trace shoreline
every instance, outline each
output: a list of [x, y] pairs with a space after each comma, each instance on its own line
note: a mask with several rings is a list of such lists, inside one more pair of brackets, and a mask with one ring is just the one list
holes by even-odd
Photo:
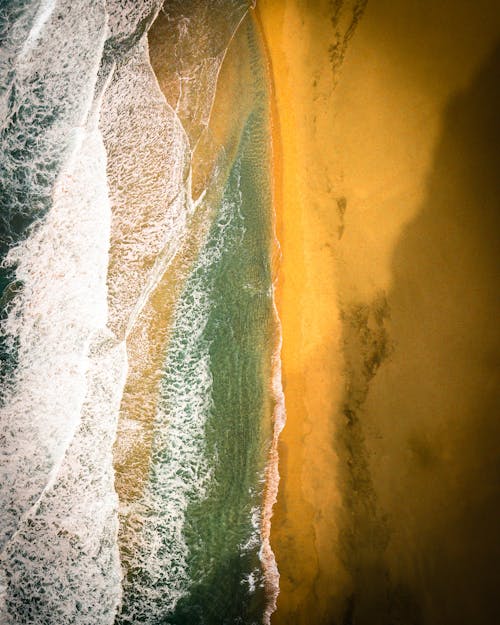
[[278, 446], [280, 436], [286, 423], [285, 399], [282, 381], [282, 363], [281, 356], [283, 340], [282, 326], [277, 301], [279, 294], [279, 278], [281, 258], [280, 233], [282, 212], [277, 208], [281, 202], [282, 181], [281, 144], [278, 113], [276, 105], [271, 58], [267, 47], [259, 14], [255, 8], [250, 10], [263, 52], [263, 62], [266, 72], [266, 78], [269, 95], [269, 123], [271, 131], [270, 151], [271, 159], [270, 165], [271, 175], [271, 225], [272, 239], [271, 243], [272, 295], [274, 330], [274, 348], [272, 353], [271, 372], [272, 430], [271, 444], [266, 469], [266, 481], [263, 499], [263, 515], [261, 527], [262, 542], [261, 559], [266, 587], [267, 604], [264, 612], [263, 621], [264, 625], [269, 625], [273, 614], [276, 610], [280, 587], [280, 575], [275, 554], [271, 544], [272, 519], [278, 496], [280, 479]]
[[[277, 272], [276, 301], [283, 332], [282, 365], [286, 420], [277, 448], [279, 460], [280, 485], [270, 533], [270, 544], [276, 558], [280, 579], [280, 590], [272, 620], [273, 625], [322, 623], [336, 597], [341, 596], [347, 582], [337, 551], [336, 511], [340, 506], [335, 439], [335, 418], [341, 402], [343, 363], [340, 347], [341, 325], [337, 301], [336, 269], [333, 257], [338, 231], [338, 218], [335, 199], [318, 172], [323, 162], [316, 156], [328, 146], [327, 137], [316, 137], [315, 114], [320, 115], [325, 101], [316, 103], [313, 83], [315, 66], [308, 65], [307, 51], [316, 46], [328, 48], [330, 25], [319, 12], [305, 20], [292, 1], [280, 5], [270, 0], [262, 0], [256, 9], [264, 37], [273, 86], [273, 166], [275, 170], [275, 194], [276, 230], [283, 255]], [[331, 68], [326, 66], [325, 88], [334, 91]], [[336, 578], [339, 585], [333, 589], [331, 581]]]
[[[114, 449], [114, 459], [116, 486], [120, 501], [124, 508], [141, 498], [148, 474], [155, 416], [162, 374], [161, 370], [169, 341], [174, 312], [180, 293], [198, 254], [212, 222], [211, 207], [220, 192], [221, 182], [215, 180], [214, 173], [221, 148], [235, 151], [235, 137], [239, 136], [240, 121], [238, 115], [233, 115], [231, 124], [225, 126], [219, 122], [229, 108], [225, 92], [234, 93], [238, 87], [240, 61], [237, 53], [246, 41], [236, 34], [241, 32], [239, 26], [229, 41], [219, 68], [211, 106], [211, 118], [205, 138], [207, 146], [198, 145], [191, 155], [191, 184], [195, 187], [203, 180], [203, 193], [207, 193], [193, 215], [184, 239], [149, 296], [148, 300], [127, 336], [127, 350], [129, 361], [129, 369], [121, 404], [118, 434]], [[149, 43], [149, 57], [155, 57], [155, 62], [151, 62], [151, 67], [166, 102], [171, 87], [159, 70], [155, 51], [151, 50], [157, 43], [154, 38]], [[227, 176], [228, 164], [226, 163], [221, 179]], [[200, 201], [201, 193], [197, 193], [197, 199], [191, 198], [195, 202]], [[237, 108], [245, 109], [246, 101]], [[243, 72], [247, 68], [244, 61]]]

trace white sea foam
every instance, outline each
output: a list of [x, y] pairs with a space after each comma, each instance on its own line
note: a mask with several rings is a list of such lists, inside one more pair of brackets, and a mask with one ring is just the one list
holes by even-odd
[[[286, 416], [285, 399], [282, 381], [282, 363], [281, 359], [282, 339], [282, 327], [276, 300], [276, 284], [277, 276], [274, 276], [272, 288], [272, 296], [275, 331], [275, 344], [272, 356], [271, 381], [272, 398], [274, 403], [273, 416], [273, 431], [266, 473], [266, 486], [262, 517], [262, 543], [260, 551], [260, 556], [263, 566], [267, 599], [263, 621], [264, 625], [269, 625], [273, 613], [276, 609], [280, 586], [280, 576], [275, 556], [270, 543], [270, 539], [273, 508], [277, 500], [280, 477], [279, 472], [279, 463], [278, 444], [280, 435], [286, 423]], [[276, 210], [274, 204], [275, 198], [273, 193], [273, 239], [274, 251], [279, 259], [281, 250], [276, 231]]]
[[[66, 16], [76, 35], [82, 30], [84, 56], [88, 57], [80, 68], [87, 75], [86, 91], [70, 94], [75, 101], [63, 122], [80, 122], [70, 127], [67, 165], [55, 188], [52, 208], [44, 222], [33, 230], [31, 236], [10, 250], [4, 265], [15, 267], [15, 278], [23, 283], [23, 289], [14, 299], [1, 331], [9, 340], [18, 342], [18, 366], [13, 388], [2, 409], [2, 420], [5, 442], [2, 448], [0, 490], [6, 512], [3, 518], [2, 542], [12, 534], [19, 518], [38, 498], [53, 468], [60, 458], [76, 426], [85, 392], [85, 372], [88, 364], [86, 355], [91, 333], [106, 323], [105, 280], [108, 244], [106, 222], [109, 216], [102, 145], [94, 132], [85, 133], [83, 129], [91, 104], [105, 33], [105, 14], [96, 8], [96, 16], [80, 29], [74, 22], [76, 15], [66, 8]], [[66, 141], [67, 126], [63, 123], [61, 129], [50, 129], [51, 142]], [[46, 64], [50, 62], [61, 37], [60, 33], [53, 41], [46, 41]], [[71, 80], [78, 69], [70, 65], [59, 78]], [[43, 71], [43, 60], [36, 59], [32, 72]], [[47, 26], [42, 39], [54, 36], [54, 28]], [[59, 88], [52, 87], [54, 98]], [[73, 86], [79, 90], [79, 79]], [[92, 30], [93, 42], [87, 29]], [[84, 148], [84, 136], [88, 139]]]
[[166, 102], [159, 88], [149, 62], [146, 38], [141, 41], [118, 66], [104, 98], [101, 122], [108, 158], [108, 174], [113, 212], [111, 240], [113, 255], [108, 276], [110, 315], [110, 325], [119, 337], [124, 337], [139, 314], [151, 291], [150, 282], [155, 282], [155, 264], [165, 248], [170, 248], [173, 255], [185, 233], [190, 194], [188, 188], [190, 157], [185, 133], [175, 113]]
[[27, 49], [26, 43], [31, 37], [33, 41], [32, 31], [36, 24], [41, 24], [40, 15], [40, 3], [28, 1], [23, 2], [11, 3], [2, 8], [0, 15], [0, 38], [1, 42], [0, 51], [0, 117], [1, 129], [5, 128], [7, 120], [8, 104], [8, 99], [13, 84], [16, 78], [16, 67], [17, 61], [23, 50]]
[[44, 26], [48, 21], [52, 13], [56, 6], [56, 0], [41, 0], [32, 26], [28, 35], [25, 40], [21, 50], [21, 58], [28, 53], [41, 33]]
[[[13, 56], [6, 60], [6, 68], [10, 70], [8, 86], [4, 93], [1, 112], [3, 128], [10, 127], [3, 150], [22, 148], [26, 137], [35, 132], [39, 142], [34, 153], [50, 160], [55, 151], [59, 152], [65, 145], [71, 152], [72, 135], [75, 127], [81, 126], [91, 105], [106, 32], [107, 18], [104, 1], [78, 0], [48, 0], [40, 4], [38, 12], [34, 18], [22, 14], [13, 26], [14, 32], [8, 40]], [[11, 175], [18, 163], [3, 160], [4, 177]], [[46, 164], [42, 160], [30, 163], [35, 173], [38, 166]], [[26, 37], [21, 48], [16, 50], [20, 34]], [[6, 101], [10, 96], [12, 103], [7, 107]]]
[[255, 569], [252, 571], [241, 580], [240, 585], [246, 585], [248, 589], [248, 594], [253, 594], [256, 590], [259, 584], [260, 574], [259, 569]]
[[121, 597], [121, 573], [117, 543], [118, 524], [117, 511], [118, 503], [114, 488], [114, 474], [112, 464], [112, 446], [116, 431], [116, 422], [126, 370], [125, 344], [117, 344], [109, 330], [94, 334], [90, 347], [86, 397], [82, 410], [80, 424], [52, 481], [29, 514], [22, 519], [14, 536], [7, 545], [3, 558], [8, 582], [0, 615], [2, 624], [62, 625], [69, 622], [79, 625], [112, 625]]
[[[246, 541], [240, 547], [240, 551], [251, 551], [260, 545], [261, 541], [261, 511], [260, 506], [254, 506], [251, 510], [250, 516], [252, 529], [252, 532]], [[252, 493], [250, 493], [250, 494], [252, 498]]]
[[15, 393], [3, 409], [8, 443], [1, 450], [10, 456], [2, 467], [5, 471], [2, 485], [16, 505], [8, 532], [16, 529], [3, 551], [2, 558], [7, 573], [11, 575], [4, 600], [6, 612], [2, 622], [44, 624], [65, 623], [69, 619], [78, 624], [112, 623], [120, 595], [120, 577], [116, 538], [117, 522], [111, 455], [126, 365], [124, 345], [120, 347], [105, 328], [107, 319], [106, 292], [106, 274], [110, 224], [110, 213], [105, 174], [105, 154], [99, 132], [94, 128], [83, 135], [81, 148], [61, 177], [55, 191], [54, 205], [45, 222], [30, 238], [11, 252], [7, 261], [18, 263], [17, 276], [26, 284], [21, 296], [16, 300], [6, 325], [7, 332], [19, 338], [19, 363]]
[[279, 593], [279, 583], [280, 577], [275, 556], [270, 543], [270, 537], [273, 508], [277, 500], [279, 481], [279, 464], [278, 445], [279, 437], [286, 421], [286, 415], [281, 373], [281, 327], [275, 303], [273, 299], [275, 313], [275, 317], [278, 328], [278, 341], [273, 355], [272, 374], [272, 390], [274, 402], [273, 425], [273, 434], [267, 467], [266, 486], [262, 518], [262, 543], [260, 551], [260, 558], [262, 562], [266, 588], [267, 600], [263, 621], [264, 625], [269, 625], [272, 613], [276, 610], [277, 600]]
[[228, 226], [233, 208], [231, 204], [223, 204], [220, 219], [220, 237], [217, 244], [204, 249], [196, 263], [198, 269], [189, 280], [186, 293], [177, 306], [174, 324], [175, 332], [170, 344], [162, 382], [161, 398], [154, 428], [150, 476], [142, 498], [123, 510], [125, 525], [138, 524], [138, 529], [132, 555], [127, 558], [127, 564], [134, 572], [133, 578], [124, 582], [124, 608], [121, 617], [126, 622], [155, 623], [174, 609], [178, 601], [188, 592], [193, 581], [189, 576], [187, 561], [188, 549], [183, 532], [188, 504], [202, 501], [211, 478], [211, 472], [205, 456], [205, 427], [212, 403], [211, 395], [212, 379], [210, 369], [209, 343], [202, 337], [211, 307], [209, 287], [205, 271], [220, 260], [224, 247], [224, 230]]
[[145, 25], [150, 25], [159, 12], [164, 0], [142, 0], [139, 2], [136, 0], [106, 0], [106, 6], [109, 18], [108, 24], [110, 37], [122, 42], [141, 27], [141, 23]]
[[107, 329], [107, 295], [106, 280], [111, 217], [106, 176], [106, 155], [97, 125], [101, 94], [92, 102], [106, 31], [106, 17], [100, 2], [60, 2], [38, 29], [33, 47], [20, 62], [21, 97], [30, 97], [29, 71], [42, 74], [51, 98], [66, 97], [66, 115], [49, 129], [45, 144], [47, 157], [70, 137], [64, 165], [53, 191], [52, 206], [42, 223], [33, 228], [29, 237], [10, 250], [4, 263], [15, 268], [15, 276], [24, 286], [11, 303], [9, 313], [1, 329], [8, 340], [19, 345], [15, 377], [2, 406], [2, 444], [0, 489], [3, 501], [3, 549], [1, 555], [3, 572], [0, 617], [2, 623], [99, 625], [113, 622], [121, 592], [121, 575], [117, 546], [117, 500], [114, 490], [111, 452], [126, 368], [125, 350]]

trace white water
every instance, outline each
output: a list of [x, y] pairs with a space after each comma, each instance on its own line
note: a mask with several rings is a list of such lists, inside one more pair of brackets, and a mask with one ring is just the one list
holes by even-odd
[[[286, 423], [285, 399], [282, 382], [282, 366], [281, 361], [282, 333], [281, 324], [276, 305], [276, 287], [273, 285], [273, 304], [277, 338], [272, 361], [272, 393], [274, 402], [273, 419], [273, 434], [266, 472], [266, 488], [263, 509], [261, 534], [262, 540], [260, 556], [263, 566], [267, 598], [268, 599], [264, 614], [263, 625], [269, 625], [271, 617], [276, 609], [280, 586], [279, 584], [280, 576], [275, 556], [270, 543], [271, 525], [274, 505], [276, 504], [280, 477], [279, 472], [279, 463], [278, 444], [280, 435]], [[275, 245], [278, 246], [278, 242], [275, 237]]]
[[[111, 452], [126, 367], [124, 345], [120, 346], [106, 328], [108, 310], [106, 281], [111, 216], [106, 175], [106, 155], [97, 123], [101, 97], [93, 100], [106, 32], [107, 17], [102, 3], [58, 1], [53, 7], [46, 4], [16, 65], [14, 83], [20, 103], [27, 102], [33, 111], [57, 109], [59, 117], [43, 134], [39, 161], [31, 164], [34, 171], [61, 149], [65, 162], [52, 192], [52, 206], [44, 220], [31, 230], [29, 237], [11, 249], [4, 263], [15, 268], [15, 276], [24, 286], [14, 299], [1, 331], [18, 345], [18, 364], [12, 386], [8, 389], [1, 411], [3, 441], [0, 462], [0, 490], [3, 503], [2, 528], [2, 582], [0, 616], [2, 624], [56, 625], [69, 622], [92, 625], [112, 622], [120, 599], [121, 579], [117, 546], [117, 500], [114, 491]], [[37, 118], [23, 117], [25, 125], [6, 137], [14, 145], [18, 137], [33, 130]], [[32, 88], [41, 75], [44, 100], [38, 100]], [[3, 175], [9, 174], [8, 163]]]
[[30, 31], [23, 44], [18, 62], [30, 52], [41, 33], [42, 29], [49, 19], [56, 6], [56, 0], [41, 0], [35, 19]]
[[[117, 62], [113, 75], [98, 82], [98, 70], [106, 35], [123, 40], [145, 15], [158, 11], [158, 2], [147, 2], [138, 10], [135, 1], [106, 3], [86, 0], [55, 0], [41, 3], [17, 60], [15, 86], [21, 99], [32, 97], [31, 79], [38, 74], [45, 76], [43, 98], [49, 108], [63, 101], [66, 113], [43, 137], [46, 153], [67, 141], [63, 168], [54, 187], [52, 209], [26, 240], [11, 249], [6, 260], [24, 286], [15, 299], [2, 331], [19, 342], [19, 363], [13, 388], [2, 409], [3, 442], [0, 463], [0, 491], [4, 504], [0, 621], [8, 625], [16, 623], [99, 625], [113, 622], [121, 600], [122, 579], [117, 542], [117, 499], [113, 484], [112, 451], [127, 365], [125, 342], [134, 324], [149, 313], [148, 300], [170, 259], [177, 253], [185, 237], [194, 207], [190, 186], [191, 143], [208, 124], [218, 74], [227, 46], [201, 66], [201, 74], [184, 75], [176, 112], [164, 99], [150, 65], [145, 37]], [[203, 435], [211, 383], [207, 357], [185, 362], [178, 379], [195, 378], [196, 388], [174, 387], [174, 396], [165, 396], [157, 417], [155, 454], [168, 454], [172, 461], [162, 467], [141, 500], [122, 508], [122, 521], [138, 521], [136, 557], [123, 562], [143, 570], [149, 583], [133, 588], [139, 599], [135, 614], [150, 613], [150, 622], [173, 607], [187, 589], [186, 547], [182, 533], [188, 497], [201, 499], [209, 476], [203, 460]], [[201, 286], [187, 310], [180, 310], [179, 324], [194, 314], [197, 320], [180, 333], [189, 342], [198, 338], [188, 330], [195, 325], [201, 333], [207, 304]], [[198, 128], [190, 138], [179, 117], [193, 112]], [[190, 102], [198, 80], [210, 88], [204, 102]], [[260, 534], [260, 516], [254, 511], [254, 541]], [[105, 90], [103, 99], [95, 99], [96, 84]], [[37, 121], [27, 118], [27, 132]], [[111, 264], [108, 255], [110, 242], [114, 251]], [[254, 577], [248, 576], [249, 589], [254, 587]]]
[[[101, 571], [102, 580], [82, 561], [86, 548], [72, 545], [75, 553], [69, 559], [65, 544], [73, 538], [74, 542], [105, 544], [104, 538], [117, 518], [111, 466], [111, 449], [118, 406], [125, 366], [122, 349], [110, 337], [105, 343], [107, 314], [106, 272], [110, 225], [110, 210], [105, 173], [105, 151], [94, 120], [90, 129], [82, 132], [81, 145], [60, 177], [55, 190], [53, 207], [42, 226], [26, 241], [11, 251], [7, 261], [18, 263], [16, 273], [25, 285], [6, 322], [6, 330], [19, 339], [19, 362], [14, 393], [3, 408], [3, 422], [8, 438], [4, 449], [2, 486], [11, 489], [6, 494], [17, 506], [6, 531], [10, 537], [2, 554], [6, 571], [13, 575], [6, 596], [10, 617], [4, 622], [63, 623], [75, 601], [69, 580], [76, 576], [79, 585], [75, 592], [81, 606], [95, 604], [95, 595], [104, 589], [115, 594], [109, 570]], [[26, 596], [37, 596], [41, 576], [55, 567], [59, 555], [65, 592], [61, 596], [54, 587], [54, 596], [47, 590], [39, 606], [22, 600]], [[97, 508], [107, 508], [107, 517], [114, 515], [114, 521], [95, 514]], [[102, 418], [100, 431], [89, 425], [99, 414]], [[83, 615], [77, 623], [96, 622]], [[114, 563], [116, 578], [117, 558]]]
[[[2, 541], [6, 540], [15, 528], [20, 515], [36, 501], [45, 485], [51, 470], [59, 460], [76, 427], [85, 393], [85, 372], [88, 365], [86, 354], [92, 333], [106, 323], [105, 280], [108, 242], [106, 222], [109, 218], [105, 172], [105, 156], [93, 121], [85, 129], [86, 119], [90, 110], [105, 33], [105, 14], [97, 9], [95, 19], [85, 27], [93, 30], [93, 42], [87, 30], [82, 33], [85, 54], [93, 53], [79, 69], [87, 76], [86, 92], [72, 93], [74, 103], [68, 105], [68, 122], [79, 124], [49, 131], [50, 142], [63, 141], [69, 136], [67, 166], [60, 176], [54, 192], [53, 206], [45, 221], [29, 238], [10, 250], [4, 264], [16, 266], [16, 278], [24, 283], [23, 291], [14, 299], [10, 313], [1, 331], [19, 342], [19, 363], [14, 388], [2, 410], [2, 422], [6, 439], [2, 448], [0, 490], [8, 512], [3, 516]], [[58, 36], [47, 46], [49, 63], [60, 41]], [[74, 80], [75, 66], [66, 69], [69, 81]], [[35, 73], [41, 69], [43, 63], [38, 59], [31, 70]], [[75, 17], [70, 11], [68, 20], [71, 25]], [[49, 28], [46, 36], [53, 37], [55, 33]], [[80, 89], [79, 79], [73, 88]], [[27, 68], [19, 69], [22, 77]], [[54, 99], [58, 91], [53, 88]]]
[[132, 317], [137, 318], [141, 308], [138, 302], [145, 300], [143, 293], [148, 291], [148, 284], [157, 258], [165, 247], [179, 245], [186, 229], [187, 215], [190, 208], [189, 181], [190, 154], [186, 135], [176, 115], [164, 99], [150, 65], [145, 36], [117, 68], [105, 95], [101, 116], [101, 124], [108, 156], [108, 178], [113, 209], [111, 240], [113, 254], [108, 276], [110, 316], [110, 326], [120, 338], [125, 337]]

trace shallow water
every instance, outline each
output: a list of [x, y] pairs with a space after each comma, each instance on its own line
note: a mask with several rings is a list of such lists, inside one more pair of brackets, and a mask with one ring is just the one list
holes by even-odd
[[[191, 29], [175, 2], [165, 14], [185, 55], [178, 58], [182, 96], [170, 101], [162, 79], [151, 67], [146, 34], [160, 8], [159, 3], [45, 1], [3, 4], [0, 15], [2, 88], [0, 98], [2, 155], [1, 288], [2, 440], [0, 494], [3, 508], [0, 595], [1, 623], [258, 623], [264, 620], [269, 584], [263, 560], [263, 514], [267, 465], [272, 437], [274, 400], [271, 379], [277, 332], [272, 289], [271, 255], [273, 243], [267, 79], [254, 22], [245, 18], [246, 2], [217, 2], [204, 36], [191, 27], [207, 13], [205, 4], [190, 3]], [[210, 120], [220, 67], [237, 26], [244, 29], [251, 77], [242, 118], [227, 120], [231, 145], [210, 139]], [[203, 142], [205, 188], [193, 200], [191, 188], [193, 149]], [[208, 89], [206, 101], [192, 102], [196, 87]], [[207, 56], [200, 69], [196, 55]]]
[[[154, 426], [150, 472], [144, 494], [134, 508], [140, 508], [141, 527], [136, 550], [127, 559], [131, 573], [125, 585], [124, 607], [119, 622], [212, 623], [261, 623], [266, 600], [260, 551], [262, 546], [261, 519], [266, 466], [270, 441], [272, 413], [269, 378], [275, 331], [272, 302], [270, 255], [272, 241], [271, 222], [272, 214], [264, 71], [256, 55], [255, 78], [261, 81], [254, 97], [254, 108], [243, 127], [240, 144], [207, 239], [195, 263], [176, 308], [165, 362], [159, 408]], [[248, 38], [256, 39], [252, 23], [247, 23]], [[256, 42], [252, 40], [255, 56], [258, 52]]]

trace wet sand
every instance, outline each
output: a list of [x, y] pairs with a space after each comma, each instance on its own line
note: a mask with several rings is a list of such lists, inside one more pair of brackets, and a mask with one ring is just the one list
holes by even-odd
[[[330, 584], [332, 570], [342, 571], [332, 539], [337, 532], [333, 511], [339, 504], [334, 447], [334, 423], [331, 417], [342, 396], [340, 343], [341, 329], [336, 296], [336, 280], [333, 253], [338, 227], [335, 199], [322, 183], [316, 184], [318, 167], [317, 157], [328, 145], [328, 137], [316, 138], [313, 117], [322, 112], [323, 106], [311, 106], [315, 97], [314, 79], [303, 51], [324, 35], [321, 12], [317, 14], [308, 28], [302, 28], [300, 11], [291, 3], [259, 2], [257, 9], [269, 52], [276, 99], [273, 140], [275, 157], [277, 227], [282, 256], [278, 281], [277, 300], [283, 335], [282, 361], [286, 411], [286, 424], [279, 441], [279, 469], [281, 480], [271, 528], [271, 544], [276, 554], [280, 578], [280, 592], [277, 611], [272, 619], [272, 623], [319, 623], [335, 597], [340, 595], [342, 579], [338, 576], [336, 588]], [[326, 67], [324, 80], [332, 87], [330, 67]]]

